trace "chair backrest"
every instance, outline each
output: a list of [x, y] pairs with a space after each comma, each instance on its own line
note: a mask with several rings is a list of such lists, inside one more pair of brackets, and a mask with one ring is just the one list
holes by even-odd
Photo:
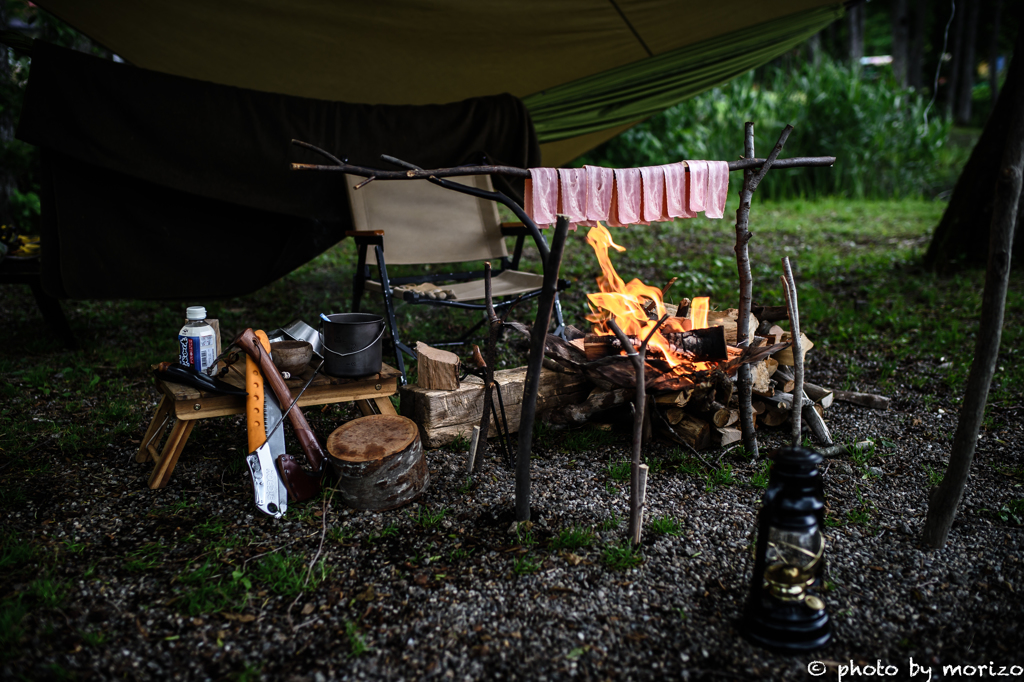
[[[376, 180], [358, 190], [352, 188], [365, 178], [346, 175], [346, 184], [355, 230], [384, 230], [384, 257], [388, 264], [410, 264], [451, 263], [503, 258], [508, 255], [502, 232], [496, 203], [439, 187], [425, 180]], [[456, 182], [492, 191], [490, 176], [450, 178]], [[369, 263], [376, 263], [373, 251], [369, 250], [366, 257]]]

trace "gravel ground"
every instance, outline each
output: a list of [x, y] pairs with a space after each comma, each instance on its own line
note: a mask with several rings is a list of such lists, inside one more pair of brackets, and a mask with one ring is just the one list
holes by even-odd
[[[512, 534], [513, 473], [494, 458], [473, 481], [466, 480], [464, 451], [428, 451], [431, 485], [418, 504], [385, 513], [355, 512], [331, 496], [292, 508], [280, 522], [256, 512], [243, 463], [245, 432], [239, 417], [199, 423], [167, 488], [148, 490], [149, 465], [133, 462], [141, 431], [113, 436], [106, 448], [68, 453], [46, 442], [30, 454], [40, 465], [21, 482], [24, 495], [3, 516], [5, 582], [0, 591], [7, 605], [20, 598], [25, 612], [4, 611], [6, 654], [0, 669], [3, 679], [388, 679], [648, 679], [805, 680], [823, 671], [818, 679], [930, 679], [918, 666], [931, 667], [931, 679], [968, 679], [1020, 672], [1023, 654], [1024, 531], [1011, 503], [1024, 497], [1024, 447], [1019, 405], [992, 408], [996, 430], [983, 432], [968, 488], [946, 549], [926, 552], [919, 543], [931, 470], [942, 471], [958, 412], [929, 363], [917, 363], [896, 372], [909, 383], [887, 391], [893, 402], [885, 413], [836, 402], [825, 419], [840, 442], [874, 439], [878, 453], [867, 461], [835, 456], [822, 464], [828, 506], [826, 603], [834, 626], [834, 641], [814, 654], [787, 658], [752, 646], [737, 632], [750, 581], [752, 531], [762, 489], [754, 484], [763, 464], [744, 461], [737, 451], [705, 450], [703, 459], [722, 465], [715, 485], [674, 447], [654, 444], [643, 453], [651, 468], [647, 519], [675, 518], [678, 534], [645, 529], [641, 564], [628, 569], [608, 564], [624, 535], [628, 484], [611, 477], [608, 464], [629, 456], [624, 424], [584, 447], [549, 433], [533, 458], [533, 529]], [[817, 353], [807, 377], [823, 385], [842, 385], [848, 360]], [[321, 438], [353, 414], [344, 407], [307, 415]], [[571, 527], [595, 529], [589, 546], [559, 550], [552, 545]], [[41, 394], [24, 406], [23, 419], [64, 419]], [[143, 412], [156, 406], [156, 389], [127, 375]], [[761, 432], [762, 451], [781, 445], [789, 432], [785, 427]], [[879, 391], [867, 362], [856, 390]], [[17, 559], [17, 542], [35, 547], [32, 557]], [[943, 675], [943, 666], [983, 666], [954, 673]]]

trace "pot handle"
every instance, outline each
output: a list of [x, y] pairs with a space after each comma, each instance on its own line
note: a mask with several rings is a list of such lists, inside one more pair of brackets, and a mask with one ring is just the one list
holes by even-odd
[[[371, 348], [381, 339], [386, 328], [386, 326], [383, 319], [381, 321], [381, 329], [378, 335], [372, 342], [362, 349], [356, 351], [345, 353], [339, 353], [327, 347], [323, 334], [323, 325], [322, 320], [318, 331], [319, 337], [324, 350], [338, 357], [345, 357], [361, 353]], [[322, 313], [321, 315], [321, 319], [326, 319]]]

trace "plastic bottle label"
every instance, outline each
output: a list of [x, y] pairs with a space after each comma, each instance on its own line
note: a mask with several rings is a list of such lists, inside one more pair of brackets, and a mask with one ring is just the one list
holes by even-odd
[[197, 334], [179, 334], [178, 338], [179, 344], [179, 354], [178, 361], [180, 365], [192, 367], [199, 372], [206, 373], [208, 369], [212, 367], [216, 358], [215, 335], [208, 327], [209, 331], [201, 332]]

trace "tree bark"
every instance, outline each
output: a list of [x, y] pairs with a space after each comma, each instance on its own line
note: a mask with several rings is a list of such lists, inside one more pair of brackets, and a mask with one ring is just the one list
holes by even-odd
[[907, 86], [917, 89], [922, 88], [925, 83], [923, 70], [924, 66], [924, 53], [926, 22], [929, 4], [927, 0], [917, 0], [914, 10], [913, 23], [907, 67]]
[[[957, 182], [942, 218], [936, 228], [924, 259], [925, 267], [944, 273], [964, 266], [978, 266], [985, 263], [988, 250], [988, 235], [977, 231], [977, 225], [988, 225], [992, 222], [995, 190], [1001, 159], [1013, 121], [1013, 104], [1024, 67], [1024, 60], [1014, 58], [1010, 64], [1003, 94], [989, 118], [975, 147]], [[1024, 50], [1022, 35], [1018, 33], [1015, 52]], [[1016, 256], [1020, 256], [1022, 240], [1016, 240]], [[1023, 217], [1018, 215], [1018, 231]]]
[[973, 90], [976, 68], [976, 41], [980, 3], [980, 1], [967, 3], [963, 39], [963, 47], [961, 57], [961, 71], [959, 79], [959, 90], [956, 101], [956, 122], [962, 125], [966, 125], [970, 122], [972, 109]]
[[989, 53], [989, 78], [991, 105], [994, 108], [998, 100], [999, 89], [998, 80], [999, 38], [1003, 4], [1003, 0], [994, 0], [993, 5], [993, 13], [991, 39]]
[[891, 19], [892, 39], [892, 67], [895, 78], [902, 88], [908, 85], [908, 73], [910, 30], [910, 23], [909, 0], [894, 0], [892, 7]]
[[945, 109], [947, 118], [952, 119], [955, 112], [955, 107], [959, 90], [959, 84], [963, 49], [964, 17], [966, 9], [962, 4], [953, 7], [953, 24], [951, 28], [951, 43], [950, 50], [952, 57], [945, 97]]
[[864, 55], [864, 42], [865, 8], [863, 3], [859, 3], [849, 8], [847, 12], [848, 20], [848, 55], [850, 63], [855, 68], [859, 68], [861, 59]]
[[[947, 469], [940, 484], [931, 491], [923, 536], [924, 544], [934, 548], [942, 548], [945, 544], [968, 478], [990, 386], [997, 363], [1009, 276], [1013, 240], [1024, 175], [1024, 83], [1024, 73], [1016, 68], [1014, 75], [1011, 119], [1013, 124], [1007, 137], [997, 182], [990, 231], [989, 257], [976, 348]], [[1004, 91], [1004, 100], [1011, 100]], [[1021, 41], [1018, 35], [1018, 50]]]

